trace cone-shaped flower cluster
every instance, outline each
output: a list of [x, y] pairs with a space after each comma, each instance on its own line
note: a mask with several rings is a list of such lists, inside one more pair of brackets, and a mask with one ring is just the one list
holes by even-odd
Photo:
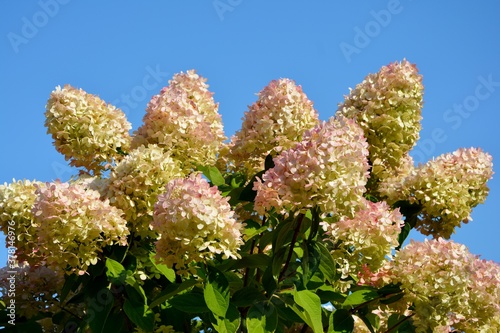
[[[326, 241], [333, 242], [333, 248], [332, 255], [338, 265], [338, 269], [341, 274], [341, 279], [346, 279], [352, 276], [356, 277], [357, 273], [363, 268], [375, 272], [382, 266], [391, 255], [392, 251], [398, 246], [398, 236], [404, 223], [402, 219], [402, 216], [398, 210], [392, 211], [385, 202], [373, 203], [365, 200], [364, 206], [357, 212], [353, 218], [342, 217], [339, 222], [333, 223], [322, 222], [323, 228], [327, 237]], [[353, 281], [344, 282], [340, 279], [339, 286], [341, 290], [346, 291]]]
[[[32, 207], [36, 198], [36, 186], [41, 183], [36, 181], [22, 180], [24, 181], [15, 181], [9, 184], [0, 185], [0, 229], [6, 234], [16, 238], [14, 243], [17, 248], [16, 254], [20, 261], [28, 260], [28, 258], [36, 249], [36, 239], [35, 230], [36, 226], [32, 212]], [[15, 230], [14, 234], [8, 232], [11, 226], [10, 230]]]
[[132, 125], [127, 121], [123, 112], [112, 105], [107, 104], [98, 97], [67, 85], [62, 88], [58, 87], [52, 92], [46, 107], [46, 120], [45, 125], [49, 134], [51, 134], [54, 141], [55, 148], [65, 156], [66, 160], [70, 160], [70, 165], [78, 167], [84, 167], [88, 170], [98, 174], [108, 166], [104, 163], [110, 163], [121, 158], [121, 153], [129, 151], [130, 141], [129, 131]]
[[227, 198], [222, 197], [216, 186], [211, 188], [207, 181], [202, 178], [200, 174], [192, 174], [188, 179], [176, 179], [169, 182], [166, 187], [166, 192], [158, 197], [158, 201], [155, 207], [153, 229], [159, 233], [160, 237], [156, 244], [157, 257], [169, 266], [177, 269], [181, 272], [185, 270], [192, 261], [203, 262], [214, 258], [215, 254], [221, 254], [223, 258], [238, 258], [237, 250], [244, 243], [241, 239], [241, 231], [242, 225], [233, 218], [234, 213], [231, 209]]
[[154, 205], [156, 203], [158, 195], [165, 190], [165, 186], [170, 180], [183, 176], [180, 169], [179, 163], [171, 158], [169, 154], [156, 145], [150, 145], [147, 147], [141, 146], [135, 149], [118, 164], [112, 171], [110, 175], [110, 184], [108, 192], [106, 196], [109, 200], [110, 204], [123, 210], [125, 219], [129, 222], [131, 231], [135, 234], [143, 237], [150, 236], [154, 236], [151, 227]]
[[456, 228], [463, 222], [467, 223], [471, 219], [470, 215], [473, 207], [485, 201], [489, 191], [487, 181], [492, 178], [492, 157], [480, 149], [471, 148], [467, 149], [459, 149], [453, 153], [445, 154], [417, 168], [405, 181], [404, 186], [409, 196], [410, 202], [422, 205], [422, 214], [416, 228], [425, 235], [431, 235], [438, 237], [449, 238]]
[[116, 208], [109, 205], [109, 201], [100, 201], [100, 194], [96, 191], [88, 189], [81, 185], [55, 182], [40, 185], [36, 192], [38, 196], [33, 207], [33, 213], [38, 226], [37, 230], [39, 250], [46, 259], [48, 266], [57, 269], [65, 270], [69, 273], [76, 272], [83, 274], [89, 266], [96, 263], [99, 258], [99, 254], [104, 246], [116, 243], [126, 246], [129, 232], [126, 226], [126, 221], [121, 217], [122, 212]]
[[435, 240], [420, 242], [413, 241], [398, 253], [389, 270], [393, 283], [400, 283], [406, 294], [406, 300], [414, 304], [415, 315], [413, 320], [418, 332], [426, 332], [441, 327], [453, 328], [465, 332], [483, 332], [482, 328], [490, 328], [486, 332], [499, 332], [500, 326], [498, 319], [500, 315], [500, 267], [494, 263], [481, 260], [471, 254], [464, 245], [440, 238]]
[[275, 166], [264, 173], [261, 179], [254, 183], [254, 190], [258, 191], [255, 200], [255, 210], [262, 215], [273, 207], [282, 213], [292, 211], [304, 213], [308, 208], [317, 207], [324, 213], [351, 216], [361, 202], [368, 176], [367, 145], [360, 127], [352, 120], [338, 117], [322, 123], [312, 130], [305, 133], [303, 141], [274, 158]]
[[344, 102], [339, 105], [338, 111], [348, 117], [355, 119], [363, 129], [369, 145], [370, 159], [372, 166], [372, 173], [378, 178], [384, 178], [393, 169], [398, 167], [403, 156], [411, 150], [419, 138], [421, 111], [423, 103], [423, 92], [422, 77], [418, 72], [416, 67], [404, 59], [401, 63], [392, 63], [381, 68], [378, 73], [370, 74], [347, 95]]
[[272, 80], [258, 95], [258, 100], [250, 106], [243, 119], [242, 128], [231, 139], [231, 150], [230, 157], [231, 161], [240, 172], [242, 167], [248, 174], [252, 175], [264, 169], [264, 159], [269, 154], [275, 155], [280, 151], [290, 148], [297, 142], [301, 141], [304, 132], [311, 129], [318, 124], [318, 115], [311, 102], [302, 90], [301, 86], [297, 86], [294, 81], [287, 79]]
[[218, 111], [218, 105], [214, 101], [205, 79], [198, 75], [193, 69], [184, 73], [176, 74], [169, 82], [169, 86], [163, 88], [159, 94], [153, 97], [149, 103], [143, 121], [143, 125], [136, 131], [132, 144], [134, 148], [144, 145], [155, 144], [169, 152], [172, 157], [181, 162], [183, 170], [189, 171], [199, 165], [214, 165], [220, 148], [225, 138], [221, 117]]

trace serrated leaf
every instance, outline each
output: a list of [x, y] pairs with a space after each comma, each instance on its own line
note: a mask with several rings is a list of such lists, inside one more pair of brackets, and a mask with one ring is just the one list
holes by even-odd
[[129, 319], [135, 324], [139, 327], [147, 332], [152, 332], [154, 327], [154, 313], [144, 304], [137, 303], [130, 300], [126, 299], [123, 307], [124, 311]]
[[153, 308], [163, 303], [172, 297], [181, 292], [192, 287], [193, 286], [198, 283], [197, 280], [191, 279], [193, 280], [187, 280], [183, 282], [180, 284], [172, 284], [163, 289], [161, 293], [156, 297], [154, 301], [152, 301], [149, 305], [150, 308]]
[[230, 294], [229, 293], [229, 284], [227, 280], [223, 274], [219, 272], [212, 272], [209, 276], [208, 280], [205, 284], [204, 291], [204, 298], [206, 303], [208, 307], [215, 315], [223, 317], [225, 316], [229, 305]]
[[213, 166], [198, 166], [197, 169], [202, 172], [205, 177], [214, 185], [216, 186], [220, 186], [225, 184], [225, 179], [217, 168]]
[[88, 304], [87, 308], [88, 310], [87, 315], [88, 323], [92, 331], [98, 333], [106, 333], [106, 329], [107, 323], [108, 318], [114, 303], [114, 298], [111, 292], [107, 289], [102, 289], [96, 294], [99, 296], [100, 303], [99, 304], [99, 309], [92, 305], [95, 301], [94, 297], [88, 297], [86, 301]]
[[273, 304], [268, 301], [262, 301], [264, 302], [259, 302], [251, 306], [247, 314], [246, 320], [246, 324], [248, 333], [260, 333], [275, 332], [278, 322], [278, 315], [276, 310]]
[[256, 288], [251, 286], [250, 286], [237, 290], [231, 298], [231, 303], [238, 307], [246, 307], [251, 305], [258, 301], [262, 301], [266, 299], [264, 295]]
[[220, 333], [233, 333], [237, 332], [237, 331], [240, 326], [240, 314], [238, 310], [235, 306], [231, 304], [228, 308], [226, 315], [223, 317], [215, 315], [211, 316], [213, 317], [211, 321], [216, 331]]
[[348, 310], [342, 309], [338, 309], [331, 314], [328, 332], [331, 333], [352, 333], [354, 329], [354, 320], [352, 316]]
[[312, 328], [314, 333], [318, 333], [323, 332], [322, 322], [321, 315], [322, 311], [320, 297], [308, 290], [303, 290], [299, 291], [295, 291], [293, 295], [294, 300], [303, 310], [302, 314], [296, 313]]
[[163, 264], [156, 263], [155, 257], [155, 253], [150, 253], [150, 258], [151, 262], [158, 271], [163, 275], [171, 282], [175, 282], [175, 272], [171, 267], [170, 269], [167, 265]]
[[108, 258], [106, 260], [106, 277], [107, 275], [109, 281], [113, 283], [119, 284], [123, 284], [127, 276], [126, 270], [125, 269], [122, 264], [112, 259]]
[[184, 294], [176, 295], [167, 302], [175, 308], [184, 312], [191, 313], [204, 313], [210, 311], [206, 304], [204, 299], [204, 295], [198, 292], [189, 292]]
[[332, 282], [336, 280], [338, 274], [335, 263], [328, 249], [322, 244], [318, 242], [314, 244], [315, 248], [318, 252], [320, 256], [319, 261], [319, 269], [323, 274], [325, 276], [326, 280]]
[[343, 306], [356, 306], [380, 297], [380, 295], [375, 291], [371, 289], [361, 289], [363, 290], [359, 290], [355, 291], [349, 295], [347, 297], [343, 304]]

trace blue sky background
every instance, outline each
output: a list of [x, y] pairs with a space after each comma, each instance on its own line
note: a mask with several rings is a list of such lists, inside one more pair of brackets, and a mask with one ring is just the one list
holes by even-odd
[[[135, 129], [140, 125], [148, 100], [164, 86], [174, 73], [194, 68], [206, 78], [220, 107], [227, 137], [239, 129], [243, 113], [256, 99], [256, 94], [273, 79], [287, 77], [295, 80], [313, 102], [323, 121], [332, 116], [345, 94], [368, 74], [391, 62], [406, 58], [417, 65], [424, 78], [425, 92], [421, 138], [413, 153], [417, 162], [424, 162], [435, 156], [464, 147], [481, 147], [493, 155], [496, 174], [489, 184], [491, 190], [487, 202], [473, 211], [473, 221], [458, 230], [451, 238], [467, 245], [473, 253], [500, 263], [499, 239], [500, 223], [497, 210], [500, 202], [499, 166], [500, 162], [499, 129], [500, 113], [500, 1], [470, 1], [442, 2], [402, 0], [398, 1], [265, 1], [259, 0], [155, 1], [82, 1], [72, 0], [4, 1], [0, 3], [0, 104], [0, 183], [26, 178], [47, 181], [59, 178], [66, 181], [74, 172], [55, 150], [43, 124], [46, 101], [54, 87], [68, 83], [93, 93], [123, 109]], [[0, 263], [6, 262], [6, 250], [1, 248]], [[415, 230], [410, 236], [423, 239]]]

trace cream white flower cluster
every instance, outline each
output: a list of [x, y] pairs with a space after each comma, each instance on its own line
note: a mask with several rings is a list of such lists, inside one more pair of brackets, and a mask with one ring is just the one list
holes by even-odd
[[363, 198], [368, 177], [367, 146], [362, 129], [352, 120], [338, 117], [322, 123], [304, 134], [303, 141], [274, 158], [275, 166], [267, 171], [254, 185], [257, 195], [255, 199], [255, 210], [262, 215], [273, 208], [284, 214], [290, 211], [297, 213], [303, 213], [308, 209], [316, 206], [325, 214], [344, 215], [352, 217]]
[[500, 277], [500, 267], [494, 262], [481, 260], [470, 253], [464, 245], [438, 238], [434, 240], [419, 242], [413, 241], [397, 253], [388, 270], [393, 283], [400, 283], [406, 294], [405, 299], [414, 304], [414, 315], [413, 320], [418, 332], [427, 332], [436, 329], [452, 328], [464, 332], [496, 332], [500, 331]]
[[89, 266], [95, 264], [99, 259], [99, 255], [104, 246], [115, 244], [126, 245], [129, 232], [126, 226], [126, 221], [121, 217], [122, 212], [116, 208], [109, 205], [109, 201], [100, 201], [100, 194], [96, 191], [88, 189], [81, 185], [56, 182], [40, 185], [36, 191], [37, 197], [33, 206], [33, 213], [37, 228], [36, 232], [39, 250], [44, 257], [49, 267], [64, 270], [69, 273], [76, 272], [82, 275]]
[[42, 183], [35, 181], [24, 180], [14, 181], [12, 183], [0, 185], [0, 229], [8, 236], [9, 226], [15, 231], [15, 246], [17, 247], [16, 254], [19, 261], [24, 261], [30, 258], [36, 250], [36, 225], [32, 212], [32, 207], [36, 198], [36, 186]]
[[70, 165], [78, 167], [85, 167], [88, 171], [92, 171], [96, 174], [107, 168], [107, 164], [120, 159], [123, 152], [128, 152], [130, 144], [130, 138], [129, 131], [132, 125], [127, 121], [123, 112], [110, 104], [107, 104], [98, 97], [66, 84], [63, 89], [58, 86], [51, 94], [46, 107], [46, 119], [45, 123], [48, 133], [52, 135], [56, 149], [65, 156], [66, 160], [70, 160]]
[[378, 178], [384, 178], [400, 165], [400, 161], [413, 147], [419, 138], [419, 132], [421, 128], [421, 109], [423, 105], [423, 90], [422, 77], [415, 66], [404, 59], [401, 63], [396, 62], [382, 67], [378, 73], [370, 74], [347, 95], [343, 103], [339, 105], [338, 112], [356, 120], [363, 129], [366, 138], [369, 144], [370, 160], [372, 167], [372, 174]]
[[214, 258], [216, 254], [221, 254], [223, 258], [238, 258], [237, 251], [243, 243], [241, 236], [242, 225], [233, 218], [234, 213], [231, 209], [227, 198], [222, 197], [216, 186], [211, 188], [206, 180], [202, 178], [201, 174], [192, 174], [188, 179], [181, 178], [170, 181], [166, 186], [166, 192], [158, 196], [158, 201], [155, 206], [153, 229], [159, 233], [160, 237], [156, 243], [157, 258], [161, 260], [169, 266], [174, 267], [182, 273], [187, 271], [191, 262], [204, 262]]
[[147, 147], [141, 146], [135, 149], [112, 169], [109, 180], [110, 185], [106, 196], [109, 200], [110, 204], [120, 209], [124, 212], [124, 217], [129, 223], [130, 229], [134, 234], [142, 237], [155, 236], [151, 229], [154, 206], [157, 200], [159, 194], [165, 190], [165, 186], [170, 180], [183, 176], [180, 167], [179, 162], [171, 158], [169, 153], [156, 145], [152, 144]]
[[156, 144], [170, 153], [171, 157], [181, 162], [183, 170], [189, 172], [198, 165], [213, 165], [217, 159], [217, 155], [225, 138], [221, 117], [218, 111], [218, 105], [214, 101], [205, 79], [200, 76], [192, 69], [184, 73], [176, 74], [169, 82], [169, 86], [163, 88], [159, 94], [153, 97], [149, 103], [143, 120], [143, 124], [135, 133], [132, 144], [133, 149], [143, 145]]
[[374, 273], [385, 264], [387, 259], [391, 257], [394, 250], [398, 245], [398, 237], [404, 222], [401, 213], [397, 210], [391, 210], [387, 203], [383, 202], [373, 203], [369, 201], [365, 201], [363, 207], [357, 212], [353, 218], [341, 217], [339, 222], [333, 223], [322, 222], [322, 226], [326, 236], [326, 241], [333, 243], [332, 255], [338, 266], [339, 273], [344, 281], [340, 280], [338, 286], [342, 292], [347, 291], [352, 283], [348, 278], [352, 276], [356, 277], [358, 273], [363, 269], [368, 269]]
[[456, 227], [460, 226], [462, 222], [466, 223], [471, 219], [470, 215], [473, 208], [479, 204], [484, 202], [489, 192], [487, 181], [492, 178], [492, 157], [480, 149], [470, 148], [468, 149], [460, 149], [452, 153], [444, 154], [429, 162], [416, 168], [403, 184], [405, 191], [399, 193], [400, 200], [403, 195], [409, 196], [410, 202], [422, 205], [421, 218], [417, 224], [416, 228], [425, 235], [430, 235], [437, 237], [449, 238]]
[[242, 128], [231, 138], [229, 160], [238, 171], [244, 171], [248, 174], [252, 175], [264, 169], [264, 159], [270, 152], [274, 157], [278, 152], [290, 148], [297, 142], [301, 141], [304, 132], [311, 129], [319, 123], [317, 111], [313, 108], [313, 104], [302, 90], [301, 86], [296, 85], [294, 81], [289, 79], [272, 80], [258, 95], [258, 100], [250, 106], [243, 119]]

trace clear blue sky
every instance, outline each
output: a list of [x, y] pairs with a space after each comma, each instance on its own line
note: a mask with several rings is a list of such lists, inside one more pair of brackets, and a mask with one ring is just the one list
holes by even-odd
[[[1, 90], [0, 135], [0, 183], [26, 178], [48, 181], [58, 178], [66, 181], [73, 172], [55, 150], [43, 124], [45, 105], [51, 91], [58, 85], [72, 84], [122, 108], [135, 129], [140, 125], [148, 99], [162, 88], [174, 73], [194, 68], [207, 79], [220, 107], [227, 137], [239, 129], [243, 113], [256, 99], [255, 94], [273, 79], [287, 77], [295, 80], [314, 103], [322, 120], [331, 117], [345, 94], [368, 74], [391, 62], [405, 58], [417, 65], [424, 77], [425, 95], [423, 130], [413, 156], [420, 162], [461, 147], [480, 147], [492, 154], [497, 174], [489, 183], [491, 191], [486, 203], [474, 209], [472, 222], [458, 230], [452, 239], [467, 245], [473, 253], [500, 262], [499, 242], [500, 222], [498, 211], [500, 200], [500, 151], [498, 126], [500, 119], [500, 1], [452, 1], [443, 2], [402, 0], [398, 1], [267, 1], [259, 0], [153, 1], [94, 1], [58, 0], [24, 1], [5, 0], [0, 3]], [[6, 250], [1, 248], [0, 265], [5, 262]], [[414, 230], [412, 236], [422, 239]]]

